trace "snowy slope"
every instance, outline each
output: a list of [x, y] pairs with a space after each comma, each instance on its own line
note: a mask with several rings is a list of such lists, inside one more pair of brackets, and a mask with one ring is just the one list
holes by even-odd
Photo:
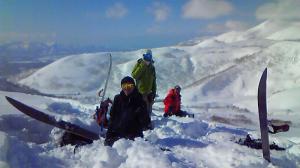
[[[107, 53], [96, 53], [94, 54], [84, 54], [76, 56], [70, 56], [59, 60], [43, 68], [31, 76], [21, 81], [21, 83], [39, 90], [46, 93], [62, 94], [67, 93], [79, 93], [95, 97], [95, 93], [99, 88], [103, 87], [108, 69], [108, 60]], [[158, 73], [158, 78], [166, 80], [169, 84], [161, 89], [165, 90], [176, 83], [176, 79], [170, 77], [170, 71], [172, 68], [172, 73], [179, 74], [186, 74], [183, 79], [187, 80], [192, 70], [190, 67], [191, 63], [185, 52], [177, 49], [167, 48], [155, 49], [157, 57], [154, 60], [161, 65], [156, 68], [157, 72], [168, 72], [166, 73]], [[109, 84], [108, 93], [112, 93], [111, 96], [118, 92], [120, 85], [120, 79], [126, 75], [130, 75], [132, 68], [143, 51], [136, 51], [134, 52], [112, 52], [113, 62], [112, 73]], [[158, 84], [162, 86], [166, 82], [158, 79]], [[179, 65], [183, 65], [184, 67], [178, 69]]]
[[299, 31], [300, 23], [298, 22], [292, 24], [288, 26], [287, 26], [283, 29], [280, 31], [278, 31], [274, 33], [267, 37], [268, 39], [275, 40], [285, 40], [298, 41], [300, 40], [300, 36]]
[[[149, 141], [138, 139], [134, 141], [120, 140], [112, 148], [103, 146], [103, 139], [81, 148], [77, 153], [73, 154], [74, 147], [70, 146], [59, 148], [56, 143], [61, 131], [43, 125], [20, 114], [5, 102], [4, 95], [9, 95], [63, 119], [80, 125], [97, 132], [98, 128], [91, 118], [96, 102], [96, 91], [104, 86], [108, 65], [107, 53], [93, 53], [69, 56], [61, 59], [41, 69], [27, 78], [19, 82], [45, 93], [58, 94], [80, 93], [74, 100], [51, 98], [14, 93], [0, 92], [1, 105], [3, 109], [0, 113], [0, 147], [6, 146], [0, 153], [0, 166], [10, 165], [12, 167], [41, 167], [106, 167], [224, 167], [300, 167], [300, 105], [297, 101], [300, 97], [299, 79], [300, 75], [300, 43], [297, 36], [300, 32], [297, 28], [298, 23], [288, 24], [281, 22], [267, 21], [259, 25], [243, 32], [230, 32], [204, 40], [196, 40], [188, 45], [180, 45], [153, 49], [154, 58], [156, 67], [159, 99], [163, 99], [168, 89], [176, 84], [180, 84], [183, 88], [182, 97], [183, 109], [195, 114], [195, 119], [173, 117], [166, 119], [161, 117], [163, 105], [160, 101], [154, 104], [154, 114], [152, 118], [156, 128], [152, 131], [146, 131], [145, 136]], [[257, 112], [257, 87], [260, 76], [265, 67], [268, 67], [268, 100], [269, 118], [287, 120], [292, 122], [290, 132], [270, 135], [270, 141], [288, 149], [284, 151], [271, 151], [272, 165], [262, 159], [261, 151], [248, 148], [233, 142], [249, 133], [256, 138], [260, 137]], [[142, 50], [128, 52], [112, 52], [113, 67], [107, 92], [110, 97], [120, 92], [120, 81], [125, 75], [129, 75], [137, 59], [141, 57]], [[172, 151], [161, 151], [158, 147], [167, 147]], [[48, 137], [42, 138], [38, 132], [44, 132]], [[20, 121], [17, 127], [13, 127], [15, 120]], [[28, 128], [27, 124], [36, 126]], [[9, 144], [19, 144], [14, 146]]]

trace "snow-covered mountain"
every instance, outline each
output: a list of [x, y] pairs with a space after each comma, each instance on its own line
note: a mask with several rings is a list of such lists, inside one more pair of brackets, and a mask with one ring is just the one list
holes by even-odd
[[[299, 23], [290, 23], [270, 21], [266, 21], [248, 30], [239, 32], [230, 32], [206, 39], [196, 40], [169, 47], [156, 48], [152, 49], [157, 75], [158, 99], [163, 99], [168, 89], [179, 83], [183, 88], [182, 93], [183, 109], [195, 114], [195, 119], [173, 117], [166, 119], [161, 117], [163, 104], [159, 102], [154, 104], [154, 114], [152, 118], [155, 125], [155, 130], [145, 132], [145, 136], [149, 141], [138, 139], [134, 141], [120, 140], [112, 148], [103, 146], [103, 139], [81, 148], [78, 153], [73, 154], [73, 146], [68, 146], [60, 148], [54, 143], [59, 134], [57, 129], [52, 129], [19, 114], [7, 104], [3, 95], [9, 95], [63, 119], [98, 131], [93, 121], [90, 117], [95, 107], [96, 91], [103, 87], [108, 69], [108, 57], [106, 52], [72, 55], [62, 58], [39, 70], [19, 83], [48, 94], [64, 94], [81, 93], [73, 100], [27, 95], [16, 93], [0, 92], [1, 107], [4, 107], [0, 117], [0, 148], [5, 152], [0, 152], [0, 165], [15, 167], [22, 165], [37, 167], [43, 166], [48, 167], [300, 167], [300, 161], [300, 105], [297, 101], [300, 97], [300, 35]], [[235, 139], [244, 136], [249, 133], [256, 138], [260, 136], [258, 124], [257, 105], [257, 88], [259, 79], [266, 66], [268, 70], [267, 92], [268, 96], [268, 118], [273, 119], [289, 120], [292, 124], [289, 132], [270, 135], [270, 141], [286, 148], [286, 151], [271, 151], [272, 165], [263, 160], [261, 151], [248, 148], [234, 143]], [[127, 52], [112, 52], [113, 66], [108, 88], [107, 95], [111, 97], [120, 91], [120, 80], [126, 75], [130, 75], [133, 67], [137, 60], [141, 57], [143, 50]], [[19, 150], [30, 154], [25, 157], [21, 154], [12, 155]], [[171, 151], [161, 151], [158, 146], [169, 147]], [[48, 137], [39, 137], [42, 130]], [[16, 120], [21, 122], [15, 125], [11, 123]], [[54, 163], [49, 166], [42, 163]], [[36, 125], [33, 128], [26, 125]]]
[[[181, 85], [185, 90], [184, 94], [188, 94], [185, 99], [193, 99], [198, 96], [200, 100], [206, 100], [212, 97], [227, 98], [238, 98], [242, 96], [255, 96], [257, 91], [257, 84], [262, 71], [267, 66], [269, 70], [268, 90], [271, 95], [280, 91], [290, 89], [297, 88], [299, 84], [299, 60], [300, 44], [297, 40], [297, 27], [299, 23], [288, 23], [267, 21], [255, 27], [242, 32], [230, 32], [215, 37], [200, 41], [198, 40], [195, 45], [184, 46], [180, 45], [153, 49], [156, 70], [157, 72], [158, 94], [163, 98], [169, 88], [177, 84]], [[103, 87], [108, 69], [108, 60], [107, 53], [91, 53], [65, 57], [41, 69], [27, 78], [20, 81], [20, 83], [46, 93], [56, 94], [67, 93], [79, 93], [93, 97], [98, 89]], [[126, 75], [130, 75], [133, 67], [137, 59], [141, 58], [143, 50], [128, 52], [112, 52], [113, 62], [112, 74], [110, 78], [110, 83], [108, 89], [108, 93], [110, 97], [119, 92], [120, 88], [120, 79]], [[291, 34], [296, 34], [292, 38]]]

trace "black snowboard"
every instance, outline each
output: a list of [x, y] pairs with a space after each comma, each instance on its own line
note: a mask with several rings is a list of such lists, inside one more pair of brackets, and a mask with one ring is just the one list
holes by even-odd
[[38, 110], [24, 104], [12, 98], [6, 96], [7, 101], [20, 111], [25, 114], [37, 120], [42, 122], [53, 126], [64, 130], [72, 134], [91, 140], [97, 140], [99, 139], [99, 135], [93, 132], [71, 123], [61, 120], [57, 121], [54, 116], [49, 115], [42, 112]]
[[263, 155], [264, 159], [266, 159], [269, 163], [270, 161], [270, 149], [269, 145], [268, 128], [267, 110], [266, 95], [266, 90], [267, 72], [267, 68], [266, 68], [263, 73], [260, 80], [258, 88], [258, 104], [259, 118], [260, 126], [261, 138]]

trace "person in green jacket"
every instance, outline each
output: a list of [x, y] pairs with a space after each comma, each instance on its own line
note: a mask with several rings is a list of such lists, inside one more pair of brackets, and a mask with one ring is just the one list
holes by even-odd
[[144, 54], [143, 53], [143, 58], [140, 58], [137, 62], [133, 69], [132, 73], [132, 77], [136, 80], [136, 84], [139, 92], [143, 95], [143, 98], [147, 105], [147, 109], [150, 117], [152, 112], [152, 107], [156, 93], [156, 75], [155, 68], [153, 64], [154, 62], [152, 58], [152, 51], [148, 48]]

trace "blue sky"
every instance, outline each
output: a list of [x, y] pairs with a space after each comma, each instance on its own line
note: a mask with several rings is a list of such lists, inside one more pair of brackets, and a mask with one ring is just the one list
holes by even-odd
[[[197, 37], [212, 35], [232, 30], [242, 30], [261, 22], [269, 17], [259, 17], [258, 9], [282, 3], [278, 0], [158, 0], [67, 0], [0, 0], [0, 43], [15, 41], [30, 41], [53, 42], [69, 45], [89, 45], [104, 46], [108, 48], [126, 49], [149, 48], [170, 45]], [[299, 0], [286, 0], [296, 2]]]

